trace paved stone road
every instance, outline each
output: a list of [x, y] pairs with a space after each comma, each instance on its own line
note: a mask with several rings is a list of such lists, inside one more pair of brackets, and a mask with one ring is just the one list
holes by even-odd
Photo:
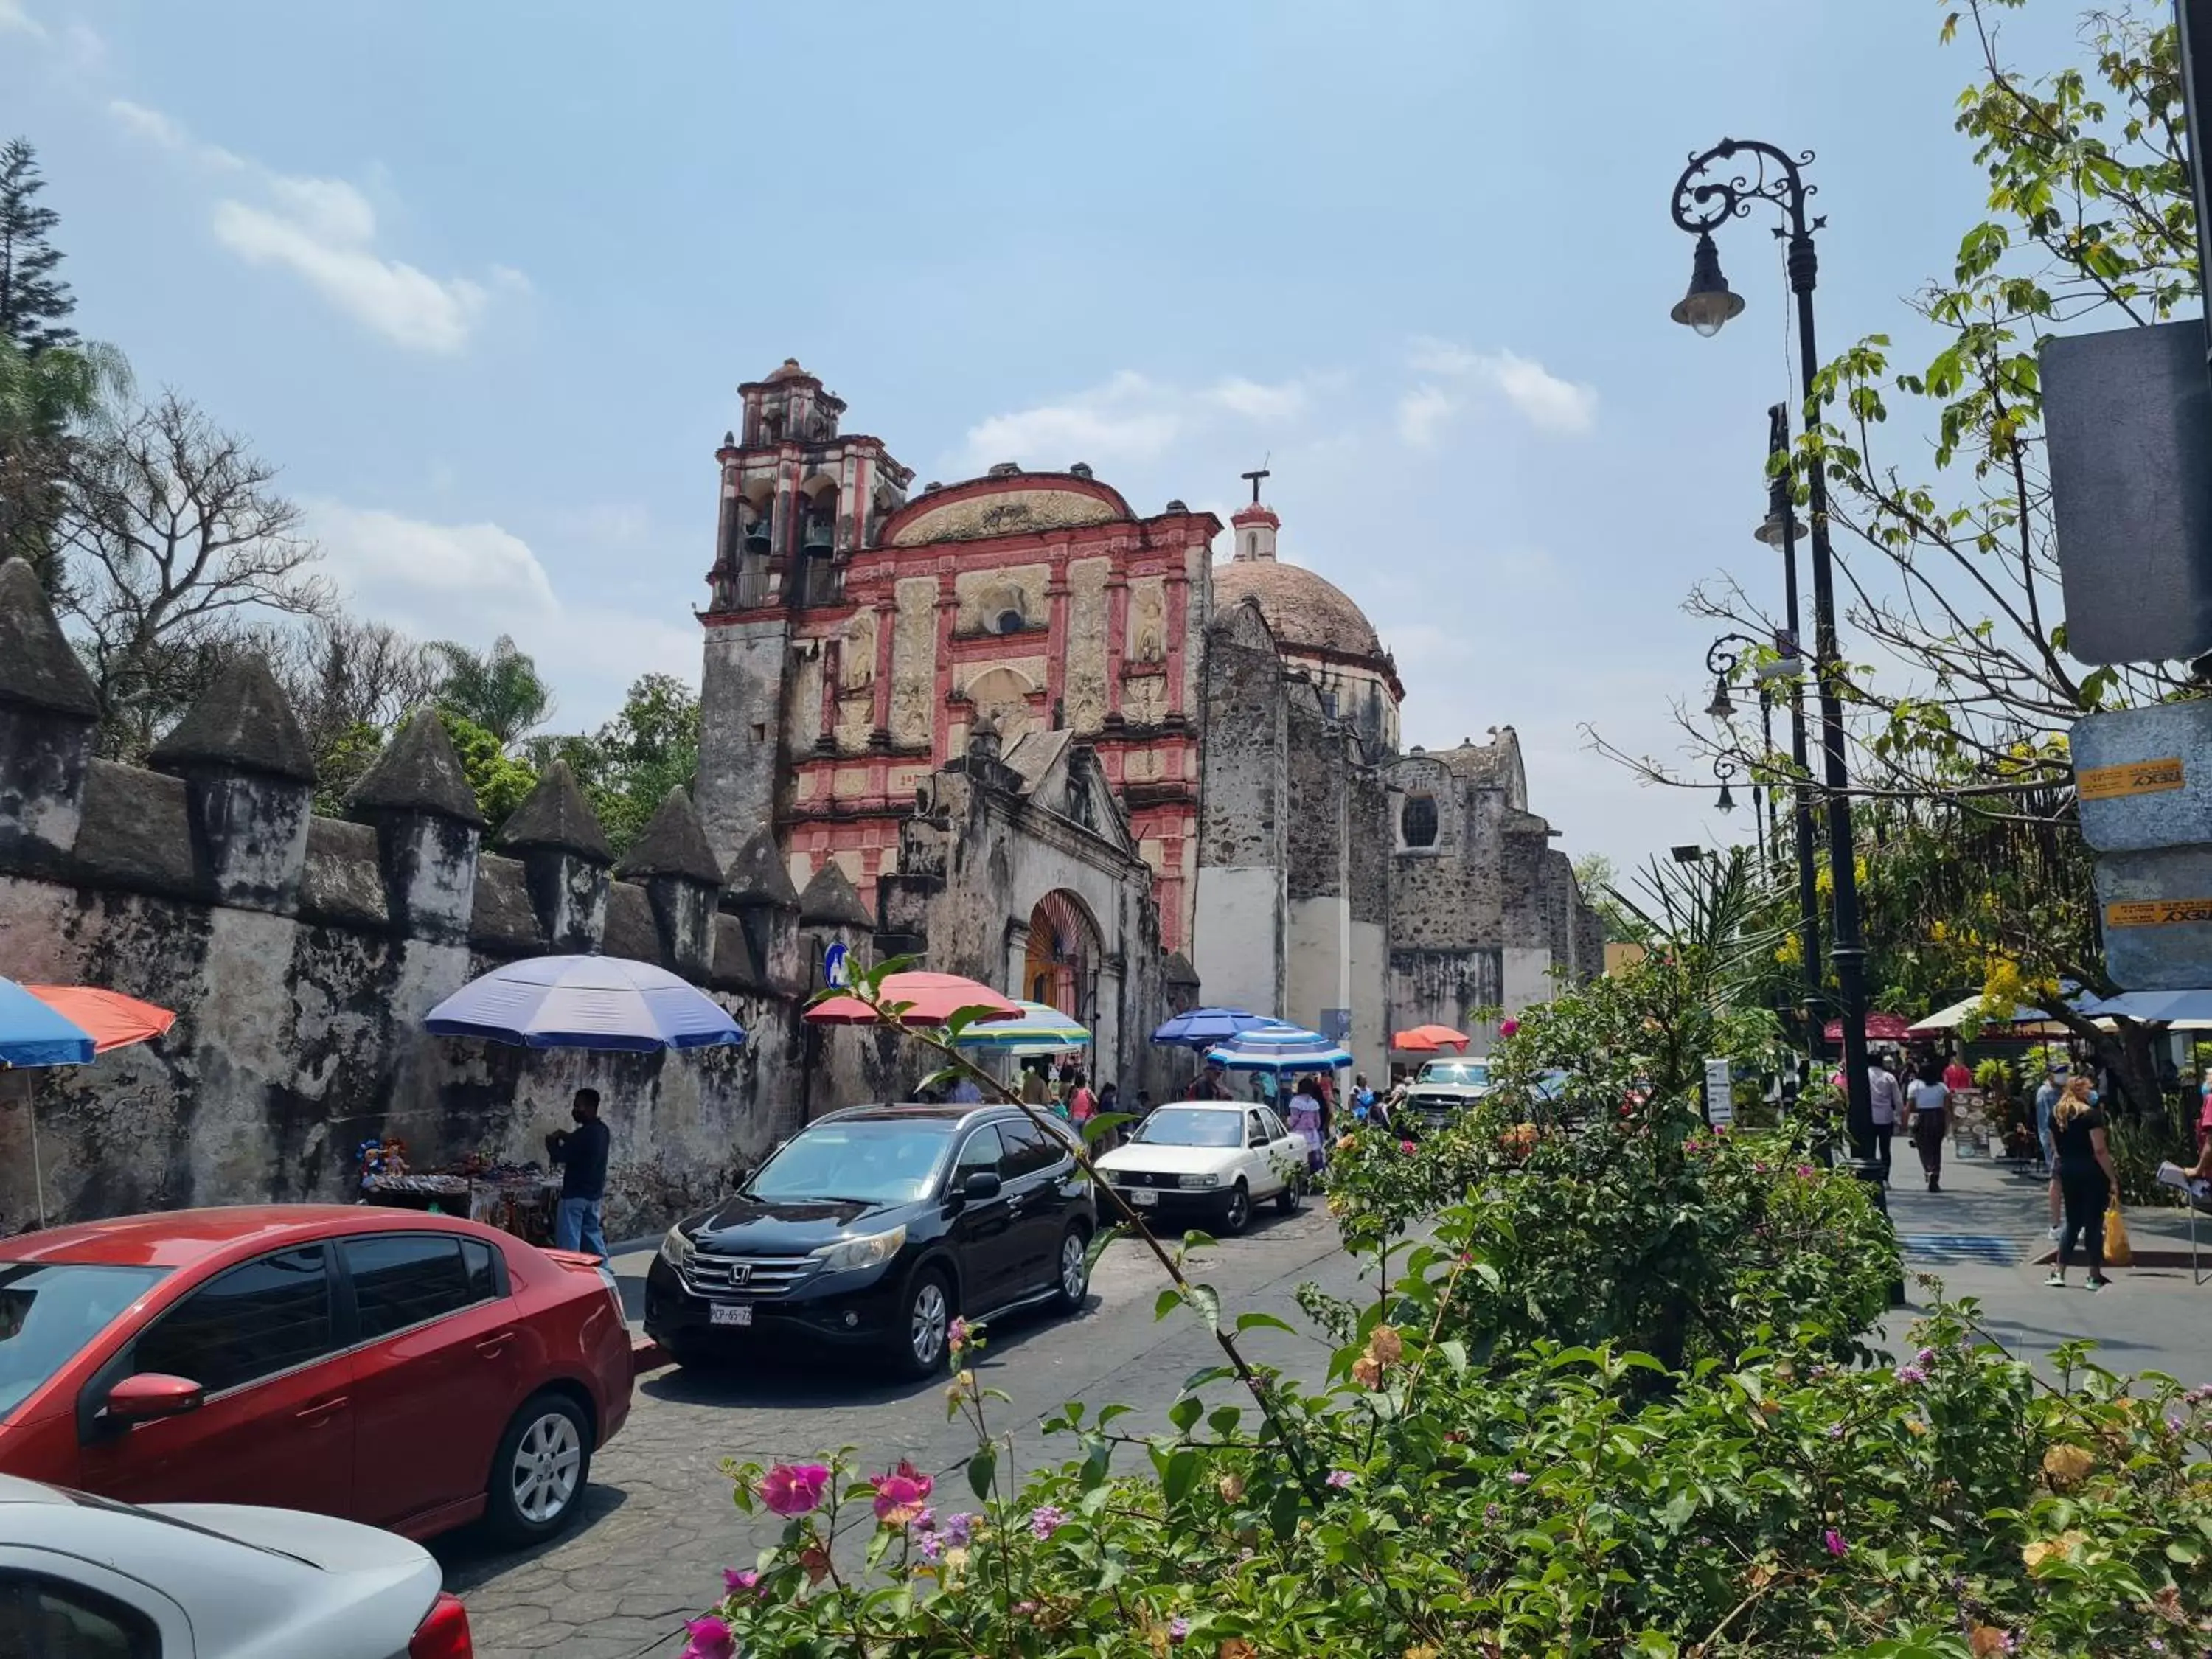
[[[466, 1599], [481, 1659], [553, 1650], [566, 1659], [623, 1659], [677, 1653], [683, 1621], [719, 1595], [722, 1567], [748, 1563], [775, 1528], [747, 1521], [733, 1507], [720, 1462], [795, 1458], [852, 1444], [868, 1467], [885, 1467], [903, 1456], [939, 1476], [958, 1470], [973, 1448], [972, 1433], [945, 1420], [941, 1384], [894, 1385], [850, 1365], [796, 1363], [731, 1372], [658, 1371], [640, 1381], [629, 1423], [595, 1462], [585, 1516], [564, 1538], [538, 1553], [501, 1553], [471, 1531], [437, 1544], [449, 1586]], [[992, 1332], [987, 1382], [1013, 1396], [1000, 1421], [1030, 1428], [1017, 1443], [1019, 1462], [1065, 1455], [1032, 1426], [1068, 1399], [1139, 1407], [1133, 1433], [1166, 1427], [1164, 1413], [1188, 1376], [1218, 1358], [1218, 1351], [1187, 1312], [1155, 1322], [1153, 1301], [1164, 1281], [1149, 1255], [1123, 1241], [1100, 1261], [1086, 1310], [1071, 1320], [1026, 1315]], [[1343, 1295], [1356, 1287], [1357, 1267], [1337, 1249], [1335, 1229], [1316, 1204], [1294, 1217], [1268, 1218], [1193, 1260], [1191, 1274], [1221, 1291], [1225, 1319], [1254, 1309], [1298, 1323], [1294, 1292], [1307, 1279]], [[1316, 1379], [1326, 1351], [1312, 1340], [1261, 1331], [1245, 1344], [1255, 1357]], [[634, 1294], [649, 1257], [641, 1254], [616, 1262]]]

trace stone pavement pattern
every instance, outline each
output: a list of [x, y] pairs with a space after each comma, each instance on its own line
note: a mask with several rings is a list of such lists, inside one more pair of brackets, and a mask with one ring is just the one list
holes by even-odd
[[[942, 1382], [894, 1384], [855, 1360], [834, 1358], [697, 1373], [672, 1367], [641, 1378], [629, 1423], [594, 1462], [586, 1509], [576, 1527], [541, 1552], [500, 1553], [471, 1530], [436, 1543], [449, 1587], [466, 1600], [480, 1659], [556, 1651], [564, 1659], [627, 1659], [680, 1651], [682, 1623], [719, 1596], [724, 1567], [747, 1565], [783, 1524], [769, 1516], [749, 1520], [734, 1509], [721, 1462], [809, 1458], [852, 1444], [865, 1468], [884, 1468], [902, 1457], [966, 1494], [957, 1474], [975, 1446], [971, 1431], [945, 1420]], [[1067, 1455], [1033, 1427], [1070, 1398], [1137, 1406], [1130, 1433], [1166, 1429], [1165, 1412], [1188, 1376], [1218, 1358], [1218, 1350], [1187, 1312], [1156, 1322], [1152, 1306], [1165, 1279], [1146, 1254], [1123, 1240], [1100, 1261], [1087, 1308], [1073, 1319], [1024, 1314], [994, 1332], [983, 1367], [987, 1382], [1014, 1396], [1000, 1421], [1027, 1429], [1017, 1440], [1018, 1465]], [[1335, 1227], [1316, 1203], [1295, 1217], [1260, 1219], [1248, 1234], [1195, 1255], [1188, 1271], [1220, 1290], [1225, 1318], [1255, 1309], [1299, 1322], [1294, 1298], [1299, 1283], [1311, 1279], [1341, 1295], [1355, 1286], [1358, 1267], [1338, 1249]], [[1314, 1340], [1263, 1331], [1246, 1339], [1249, 1353], [1317, 1381], [1328, 1350]], [[636, 1293], [650, 1254], [617, 1257], [626, 1290]]]

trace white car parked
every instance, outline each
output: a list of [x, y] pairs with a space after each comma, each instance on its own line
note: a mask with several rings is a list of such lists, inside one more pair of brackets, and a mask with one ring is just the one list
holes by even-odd
[[1309, 1146], [1267, 1105], [1249, 1103], [1189, 1101], [1162, 1104], [1134, 1126], [1127, 1142], [1097, 1160], [1098, 1169], [1133, 1209], [1183, 1215], [1202, 1211], [1222, 1234], [1240, 1232], [1249, 1222], [1255, 1203], [1273, 1197], [1285, 1214], [1297, 1211], [1304, 1183]]
[[441, 1592], [440, 1565], [422, 1547], [394, 1534], [327, 1516], [287, 1510], [192, 1504], [140, 1507], [0, 1474], [0, 1654], [9, 1659], [472, 1659], [467, 1615], [457, 1598]]

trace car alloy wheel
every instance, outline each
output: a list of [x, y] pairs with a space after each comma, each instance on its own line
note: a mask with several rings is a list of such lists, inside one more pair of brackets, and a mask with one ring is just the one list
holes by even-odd
[[910, 1297], [908, 1340], [912, 1365], [918, 1373], [925, 1373], [934, 1368], [943, 1358], [950, 1321], [950, 1303], [942, 1280], [934, 1274], [926, 1275]]
[[544, 1527], [556, 1522], [575, 1499], [583, 1456], [581, 1438], [573, 1419], [567, 1412], [547, 1409], [529, 1425], [520, 1439], [509, 1470], [516, 1512], [534, 1526]]
[[1057, 1304], [1062, 1310], [1072, 1310], [1080, 1307], [1087, 1294], [1089, 1273], [1088, 1240], [1079, 1227], [1070, 1227], [1064, 1236], [1060, 1252]]
[[1224, 1231], [1232, 1234], [1242, 1232], [1249, 1221], [1251, 1208], [1249, 1190], [1244, 1182], [1240, 1178], [1231, 1193], [1224, 1215]]

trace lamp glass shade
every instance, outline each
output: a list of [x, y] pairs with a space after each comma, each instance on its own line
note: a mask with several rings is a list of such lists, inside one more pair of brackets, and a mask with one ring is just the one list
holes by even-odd
[[1717, 678], [1714, 694], [1705, 712], [1711, 719], [1726, 720], [1733, 718], [1737, 710], [1729, 695], [1725, 678]]
[[1689, 326], [1701, 337], [1710, 337], [1744, 309], [1744, 300], [1729, 289], [1719, 266], [1717, 249], [1709, 234], [1700, 234], [1694, 253], [1692, 278], [1686, 295], [1670, 311], [1672, 320]]
[[[1770, 514], [1754, 532], [1754, 539], [1769, 547], [1780, 548], [1785, 541], [1784, 520], [1780, 514]], [[1789, 521], [1788, 528], [1790, 538], [1802, 539], [1808, 534], [1808, 528], [1803, 520], [1796, 519], [1793, 514]]]
[[1717, 810], [1724, 814], [1731, 812], [1734, 809], [1735, 804], [1729, 785], [1724, 781], [1720, 787], [1716, 803]]

